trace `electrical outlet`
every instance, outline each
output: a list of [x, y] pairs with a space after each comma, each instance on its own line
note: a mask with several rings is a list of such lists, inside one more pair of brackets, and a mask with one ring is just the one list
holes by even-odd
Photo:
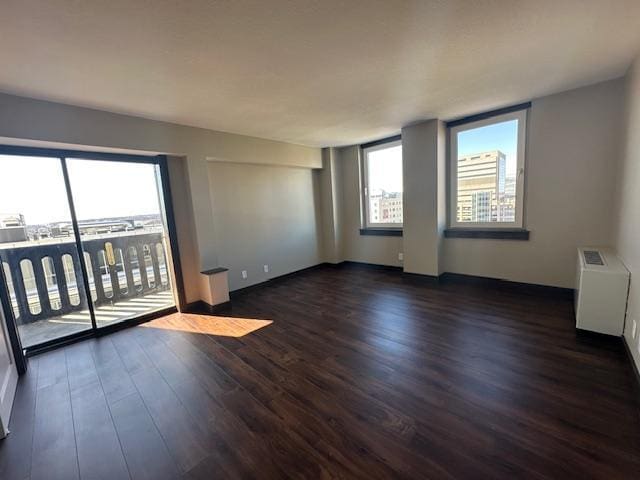
[[402, 252], [398, 253], [398, 259], [399, 261], [403, 261], [403, 258], [404, 256]]
[[269, 272], [269, 265], [265, 264], [264, 267], [264, 272], [267, 273]]
[[241, 275], [243, 279], [247, 279], [248, 277], [247, 271], [245, 270], [244, 269], [241, 273]]
[[632, 338], [634, 339], [636, 338], [637, 330], [637, 323], [635, 319], [633, 319], [632, 322]]

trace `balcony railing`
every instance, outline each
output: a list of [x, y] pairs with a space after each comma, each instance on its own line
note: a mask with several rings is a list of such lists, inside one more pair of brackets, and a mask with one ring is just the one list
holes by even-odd
[[[18, 324], [25, 324], [86, 309], [88, 304], [82, 280], [80, 261], [76, 245], [72, 238], [64, 239], [59, 238], [36, 242], [22, 242], [14, 244], [0, 244], [0, 258], [7, 282], [13, 310]], [[95, 307], [109, 304], [170, 289], [170, 284], [162, 232], [127, 232], [82, 238], [83, 253], [87, 269], [90, 293]]]

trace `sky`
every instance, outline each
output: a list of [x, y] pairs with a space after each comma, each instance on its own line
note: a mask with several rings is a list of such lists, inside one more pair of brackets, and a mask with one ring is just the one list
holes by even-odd
[[[108, 217], [125, 217], [134, 215], [159, 214], [159, 202], [155, 179], [155, 165], [73, 159], [68, 159], [67, 163], [78, 221]], [[0, 214], [23, 214], [28, 225], [58, 222], [70, 222], [71, 218], [59, 158], [50, 158], [0, 155]]]
[[398, 146], [381, 150], [372, 151], [367, 154], [368, 161], [367, 165], [369, 194], [372, 195], [376, 194], [383, 190], [387, 192], [403, 192], [402, 169], [402, 148], [399, 144]]
[[458, 158], [463, 157], [473, 154], [497, 149], [506, 154], [506, 163], [507, 175], [515, 175], [517, 160], [517, 120], [511, 120], [509, 121], [464, 131], [458, 133]]
[[[464, 131], [458, 133], [458, 156], [463, 157], [468, 155], [497, 149], [505, 153], [507, 161], [506, 165], [507, 175], [515, 175], [517, 161], [517, 119]], [[387, 192], [403, 192], [402, 173], [402, 147], [398, 146], [368, 153], [368, 183], [370, 194], [376, 194], [383, 190]]]

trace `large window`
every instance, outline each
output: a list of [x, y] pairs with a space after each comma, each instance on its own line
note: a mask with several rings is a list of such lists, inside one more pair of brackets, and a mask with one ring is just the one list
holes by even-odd
[[523, 204], [526, 119], [526, 108], [482, 119], [450, 126], [450, 226], [454, 228], [523, 228]]
[[403, 224], [403, 196], [402, 147], [401, 140], [395, 139], [391, 141], [378, 142], [370, 146], [363, 146], [363, 209], [364, 227], [373, 229], [378, 228], [390, 228], [401, 229]]

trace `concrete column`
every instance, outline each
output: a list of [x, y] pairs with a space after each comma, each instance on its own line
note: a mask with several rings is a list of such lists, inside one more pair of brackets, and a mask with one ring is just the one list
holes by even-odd
[[342, 181], [340, 174], [337, 172], [339, 165], [338, 150], [335, 148], [326, 148], [322, 150], [322, 171], [320, 172], [321, 202], [323, 241], [323, 257], [326, 262], [337, 264], [344, 260], [342, 244], [342, 221], [341, 217], [342, 189], [341, 185]]
[[443, 122], [435, 119], [402, 128], [404, 197], [403, 201], [403, 234], [404, 272], [435, 276], [442, 273], [441, 251], [443, 232], [446, 225], [446, 202], [445, 193], [446, 189], [445, 158], [446, 130]]

